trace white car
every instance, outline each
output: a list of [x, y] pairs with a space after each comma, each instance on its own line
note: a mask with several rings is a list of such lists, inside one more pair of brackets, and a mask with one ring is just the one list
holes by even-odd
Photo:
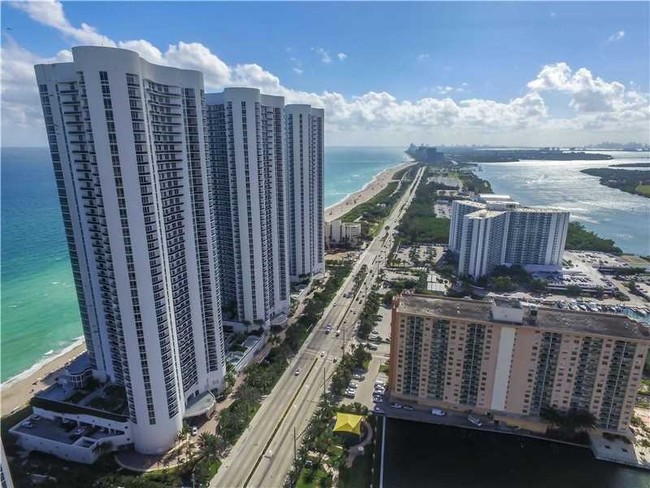
[[431, 410], [431, 414], [435, 416], [445, 416], [446, 414], [447, 413], [443, 410], [438, 408], [432, 408]]
[[320, 356], [321, 358], [325, 356], [325, 351], [321, 351]]
[[468, 415], [468, 419], [471, 423], [477, 427], [481, 427], [482, 425], [481, 419], [476, 416], [472, 415]]
[[374, 412], [377, 414], [384, 414], [385, 412], [386, 411], [382, 408], [376, 405], [374, 408]]
[[402, 407], [402, 405], [396, 402], [391, 402], [390, 405], [391, 407], [397, 409], [401, 409]]
[[414, 411], [414, 407], [413, 407], [409, 405], [404, 405], [403, 408], [404, 410], [413, 411]]
[[195, 425], [194, 427], [193, 425], [191, 433], [192, 436], [196, 436], [198, 433], [198, 429]]
[[295, 376], [298, 376], [299, 375], [301, 371], [300, 368], [296, 368], [295, 372], [294, 373]]

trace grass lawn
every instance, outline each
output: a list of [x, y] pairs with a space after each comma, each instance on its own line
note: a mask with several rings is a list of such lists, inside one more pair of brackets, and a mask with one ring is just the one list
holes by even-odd
[[364, 488], [369, 487], [372, 479], [371, 475], [372, 461], [372, 446], [367, 446], [366, 453], [362, 456], [357, 456], [352, 467], [353, 468], [344, 468], [340, 473], [339, 488]]
[[300, 475], [295, 488], [314, 488], [318, 487], [323, 486], [322, 480], [327, 479], [327, 473], [321, 468], [319, 467], [314, 470], [311, 468], [303, 468]]

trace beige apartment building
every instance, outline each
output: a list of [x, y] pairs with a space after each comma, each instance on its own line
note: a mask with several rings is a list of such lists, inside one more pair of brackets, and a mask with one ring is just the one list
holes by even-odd
[[482, 414], [491, 413], [497, 421], [541, 431], [547, 426], [538, 416], [546, 405], [565, 410], [573, 408], [590, 411], [596, 416], [598, 428], [610, 431], [627, 431], [632, 414], [650, 341], [650, 332], [642, 325], [621, 315], [571, 311], [523, 306], [517, 301], [502, 300], [486, 302], [402, 294], [393, 305], [390, 369], [390, 388], [392, 397], [420, 404]]

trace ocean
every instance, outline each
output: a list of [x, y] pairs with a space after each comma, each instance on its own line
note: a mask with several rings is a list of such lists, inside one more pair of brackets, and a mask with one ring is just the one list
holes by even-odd
[[[81, 325], [52, 167], [47, 148], [1, 148], [1, 276], [0, 381], [5, 381], [41, 364], [71, 345], [82, 336]], [[370, 182], [375, 175], [408, 159], [401, 148], [328, 147], [325, 151], [325, 177], [324, 200], [325, 206], [331, 206]]]

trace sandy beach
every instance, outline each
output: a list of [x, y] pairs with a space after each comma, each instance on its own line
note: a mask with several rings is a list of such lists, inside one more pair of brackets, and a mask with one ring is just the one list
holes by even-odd
[[327, 222], [335, 220], [339, 218], [356, 206], [370, 199], [386, 187], [391, 180], [396, 172], [415, 163], [411, 162], [405, 162], [397, 166], [385, 170], [380, 173], [360, 190], [351, 194], [342, 201], [325, 209], [325, 213], [324, 220]]
[[1, 407], [1, 414], [3, 417], [10, 413], [15, 409], [19, 408], [28, 403], [33, 394], [51, 385], [56, 381], [56, 377], [63, 372], [63, 368], [71, 361], [86, 350], [85, 343], [81, 343], [63, 354], [46, 363], [40, 368], [27, 376], [23, 378], [17, 379], [7, 385], [3, 385], [0, 391]]

